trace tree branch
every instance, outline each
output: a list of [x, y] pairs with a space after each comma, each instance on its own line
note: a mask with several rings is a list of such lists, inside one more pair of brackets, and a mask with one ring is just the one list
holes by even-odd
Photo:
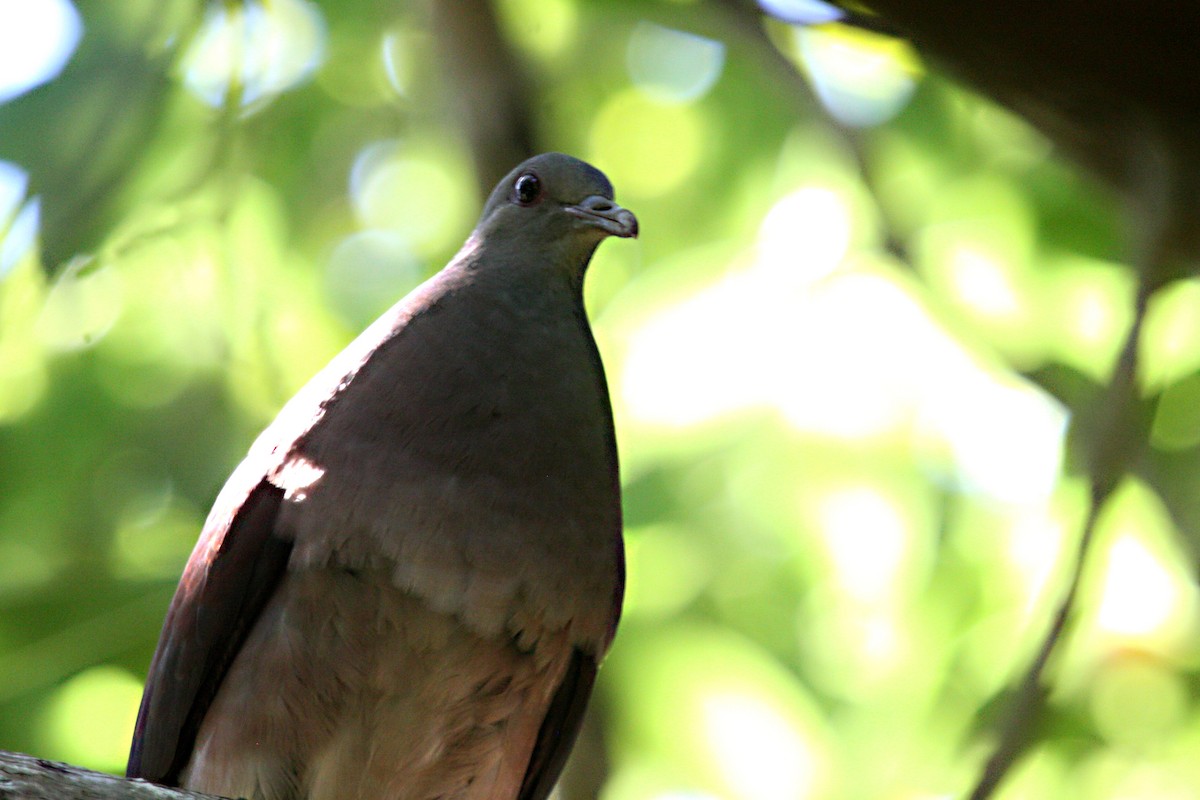
[[140, 780], [133, 780], [88, 770], [23, 754], [0, 751], [0, 796], [6, 800], [219, 800], [212, 795], [159, 786]]

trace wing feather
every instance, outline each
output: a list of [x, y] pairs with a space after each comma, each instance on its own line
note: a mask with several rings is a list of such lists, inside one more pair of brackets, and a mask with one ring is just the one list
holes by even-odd
[[275, 534], [275, 522], [285, 491], [262, 478], [246, 495], [243, 503], [223, 519], [211, 520], [189, 562], [170, 606], [148, 676], [135, 729], [126, 776], [144, 778], [164, 785], [176, 785], [190, 758], [198, 730], [229, 667], [285, 570], [293, 544]]
[[597, 662], [593, 656], [576, 647], [562, 681], [551, 702], [539, 731], [518, 798], [522, 800], [544, 800], [551, 792], [564, 766], [579, 732], [597, 672]]

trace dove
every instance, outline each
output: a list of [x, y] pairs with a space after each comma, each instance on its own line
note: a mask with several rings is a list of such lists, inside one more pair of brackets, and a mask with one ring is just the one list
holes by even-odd
[[226, 796], [271, 800], [540, 800], [550, 793], [573, 744], [602, 659], [616, 634], [624, 583], [620, 482], [612, 414], [602, 362], [585, 313], [582, 281], [593, 253], [605, 237], [637, 237], [638, 219], [615, 202], [611, 184], [601, 171], [571, 156], [550, 152], [522, 162], [495, 187], [466, 243], [447, 265], [374, 322], [291, 399], [251, 447], [214, 502], [170, 605], [144, 689], [127, 768], [130, 777]]

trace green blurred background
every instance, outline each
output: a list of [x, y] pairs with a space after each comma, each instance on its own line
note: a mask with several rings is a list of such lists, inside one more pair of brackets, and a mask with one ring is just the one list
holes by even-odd
[[[242, 3], [37, 0], [0, 6], [0, 747], [119, 773], [163, 612], [212, 499], [255, 435], [285, 400], [364, 325], [454, 254], [475, 220], [483, 189], [530, 150], [565, 150], [600, 166], [641, 221], [642, 239], [602, 246], [588, 276], [588, 302], [611, 384], [623, 463], [629, 568], [627, 608], [564, 793], [607, 800], [950, 798], [971, 787], [992, 746], [1009, 687], [1025, 673], [1062, 594], [1088, 504], [1087, 484], [1077, 469], [1089, 411], [1112, 368], [1131, 318], [1135, 288], [1114, 203], [1018, 119], [927, 69], [904, 43], [833, 26], [795, 29], [736, 3], [498, 0], [461, 3], [273, 0]], [[1102, 510], [1075, 617], [1050, 666], [1048, 704], [1000, 798], [1200, 798], [1196, 554], [1200, 546], [1200, 281], [1183, 280], [1153, 298], [1139, 350], [1151, 450]]]

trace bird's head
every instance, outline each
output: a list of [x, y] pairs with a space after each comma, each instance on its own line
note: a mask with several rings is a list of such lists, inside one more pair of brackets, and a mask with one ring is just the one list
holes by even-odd
[[633, 213], [613, 202], [613, 186], [604, 174], [586, 162], [560, 153], [548, 153], [528, 159], [512, 170], [492, 191], [474, 234], [490, 244], [501, 244], [524, 250], [543, 248], [576, 262], [585, 263], [601, 240], [610, 235], [627, 238], [638, 236], [638, 222]]

